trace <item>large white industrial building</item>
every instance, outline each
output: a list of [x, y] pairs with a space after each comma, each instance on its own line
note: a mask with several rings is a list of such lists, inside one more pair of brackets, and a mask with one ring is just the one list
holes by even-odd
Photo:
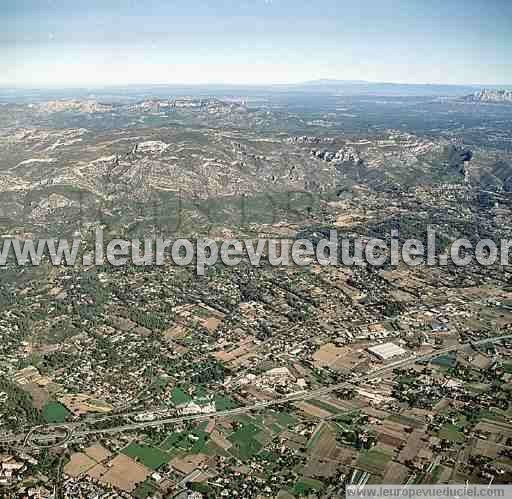
[[377, 357], [381, 360], [385, 361], [395, 357], [399, 357], [405, 355], [407, 352], [402, 348], [393, 343], [389, 342], [383, 344], [375, 345], [368, 348], [368, 351]]

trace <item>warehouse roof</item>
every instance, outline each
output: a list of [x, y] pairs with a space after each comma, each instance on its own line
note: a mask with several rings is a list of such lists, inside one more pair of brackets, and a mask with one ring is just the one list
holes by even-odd
[[401, 356], [407, 353], [405, 350], [391, 342], [377, 345], [368, 348], [368, 351], [383, 360], [386, 360], [397, 356]]

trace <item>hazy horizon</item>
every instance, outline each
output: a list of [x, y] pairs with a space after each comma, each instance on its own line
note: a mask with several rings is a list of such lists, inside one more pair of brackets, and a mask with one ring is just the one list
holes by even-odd
[[274, 88], [306, 88], [310, 86], [321, 86], [324, 82], [327, 89], [330, 84], [350, 87], [380, 85], [422, 87], [444, 87], [463, 88], [479, 90], [484, 89], [503, 89], [508, 90], [512, 89], [512, 82], [506, 83], [488, 83], [484, 84], [472, 83], [415, 82], [385, 81], [379, 81], [359, 80], [361, 81], [330, 79], [323, 78], [321, 79], [282, 83], [266, 82], [257, 83], [213, 82], [166, 82], [156, 83], [143, 81], [128, 83], [112, 83], [70, 84], [49, 83], [45, 84], [18, 84], [0, 83], [0, 88], [7, 90], [71, 90], [78, 89], [99, 90], [148, 87], [178, 87], [183, 88], [190, 87], [233, 88], [253, 88], [257, 89]]
[[87, 87], [160, 84], [169, 85], [251, 85], [294, 84], [318, 79], [357, 80], [411, 84], [438, 84], [488, 86], [506, 85], [512, 83], [512, 67], [509, 56], [512, 4], [504, 0], [474, 1], [455, 0], [423, 2], [416, 0], [368, 0], [360, 4], [339, 0], [320, 0], [316, 3], [287, 0], [263, 0], [235, 2], [231, 0], [205, 0], [166, 2], [162, 0], [121, 1], [79, 0], [72, 3], [62, 0], [8, 0], [0, 5], [0, 44], [3, 56], [0, 62], [0, 85], [20, 87]]

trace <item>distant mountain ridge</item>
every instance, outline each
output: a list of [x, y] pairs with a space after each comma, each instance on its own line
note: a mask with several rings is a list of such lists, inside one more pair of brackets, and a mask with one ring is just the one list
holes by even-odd
[[497, 103], [507, 103], [512, 104], [512, 91], [508, 90], [500, 89], [497, 90], [493, 89], [483, 89], [467, 96], [463, 98], [467, 102]]
[[[9, 88], [0, 86], [0, 102], [45, 102], [53, 100], [72, 99], [88, 100], [93, 99], [103, 102], [137, 102], [149, 98], [161, 98], [194, 96], [200, 98], [239, 96], [260, 98], [272, 94], [294, 93], [324, 96], [369, 96], [445, 98], [456, 99], [460, 102], [479, 102], [475, 96], [482, 91], [483, 85], [475, 84], [466, 85], [377, 82], [357, 80], [319, 79], [297, 83], [265, 84], [165, 84], [116, 85], [99, 87], [69, 88]], [[508, 92], [512, 91], [512, 85], [485, 85], [487, 93], [501, 90]], [[509, 102], [506, 100], [496, 100], [496, 102]]]
[[467, 85], [433, 84], [409, 83], [379, 82], [373, 82], [361, 80], [350, 80], [320, 79], [282, 86], [288, 89], [297, 91], [325, 93], [338, 93], [342, 95], [370, 95], [393, 96], [412, 96], [445, 97], [459, 97], [470, 93], [482, 87], [477, 86]]
[[366, 80], [341, 80], [330, 78], [321, 78], [323, 79], [310, 80], [299, 83], [298, 85], [341, 85], [364, 84], [368, 85], [373, 83]]

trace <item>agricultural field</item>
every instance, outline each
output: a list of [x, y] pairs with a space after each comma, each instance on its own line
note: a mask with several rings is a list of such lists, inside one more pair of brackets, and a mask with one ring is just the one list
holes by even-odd
[[177, 387], [174, 387], [171, 393], [171, 400], [174, 405], [179, 405], [190, 402], [192, 399], [190, 396], [181, 389]]
[[204, 431], [205, 423], [198, 425], [189, 431], [174, 432], [170, 434], [160, 443], [159, 448], [163, 449], [165, 452], [174, 456], [180, 453], [188, 453], [192, 454], [202, 452], [207, 442], [208, 436]]
[[292, 493], [299, 496], [304, 496], [308, 495], [312, 493], [319, 492], [324, 488], [324, 484], [321, 481], [308, 478], [303, 478], [298, 481], [293, 488]]
[[242, 423], [241, 427], [229, 436], [228, 439], [233, 443], [233, 447], [229, 451], [244, 460], [247, 460], [260, 451], [262, 447], [262, 444], [255, 437], [260, 433], [261, 429], [252, 423]]
[[465, 438], [464, 434], [461, 432], [459, 427], [452, 424], [445, 424], [441, 429], [438, 434], [439, 438], [455, 443], [460, 443], [464, 442]]
[[386, 452], [380, 449], [374, 448], [373, 449], [361, 452], [357, 461], [356, 466], [360, 468], [373, 474], [382, 475], [384, 472], [388, 464], [392, 459], [393, 456]]
[[42, 416], [44, 420], [48, 423], [62, 423], [66, 421], [69, 417], [71, 413], [67, 410], [65, 406], [57, 402], [49, 402], [42, 408]]
[[134, 459], [150, 469], [157, 470], [163, 465], [168, 463], [171, 457], [165, 452], [155, 447], [143, 444], [135, 443], [132, 442], [129, 446], [123, 449], [122, 453]]

